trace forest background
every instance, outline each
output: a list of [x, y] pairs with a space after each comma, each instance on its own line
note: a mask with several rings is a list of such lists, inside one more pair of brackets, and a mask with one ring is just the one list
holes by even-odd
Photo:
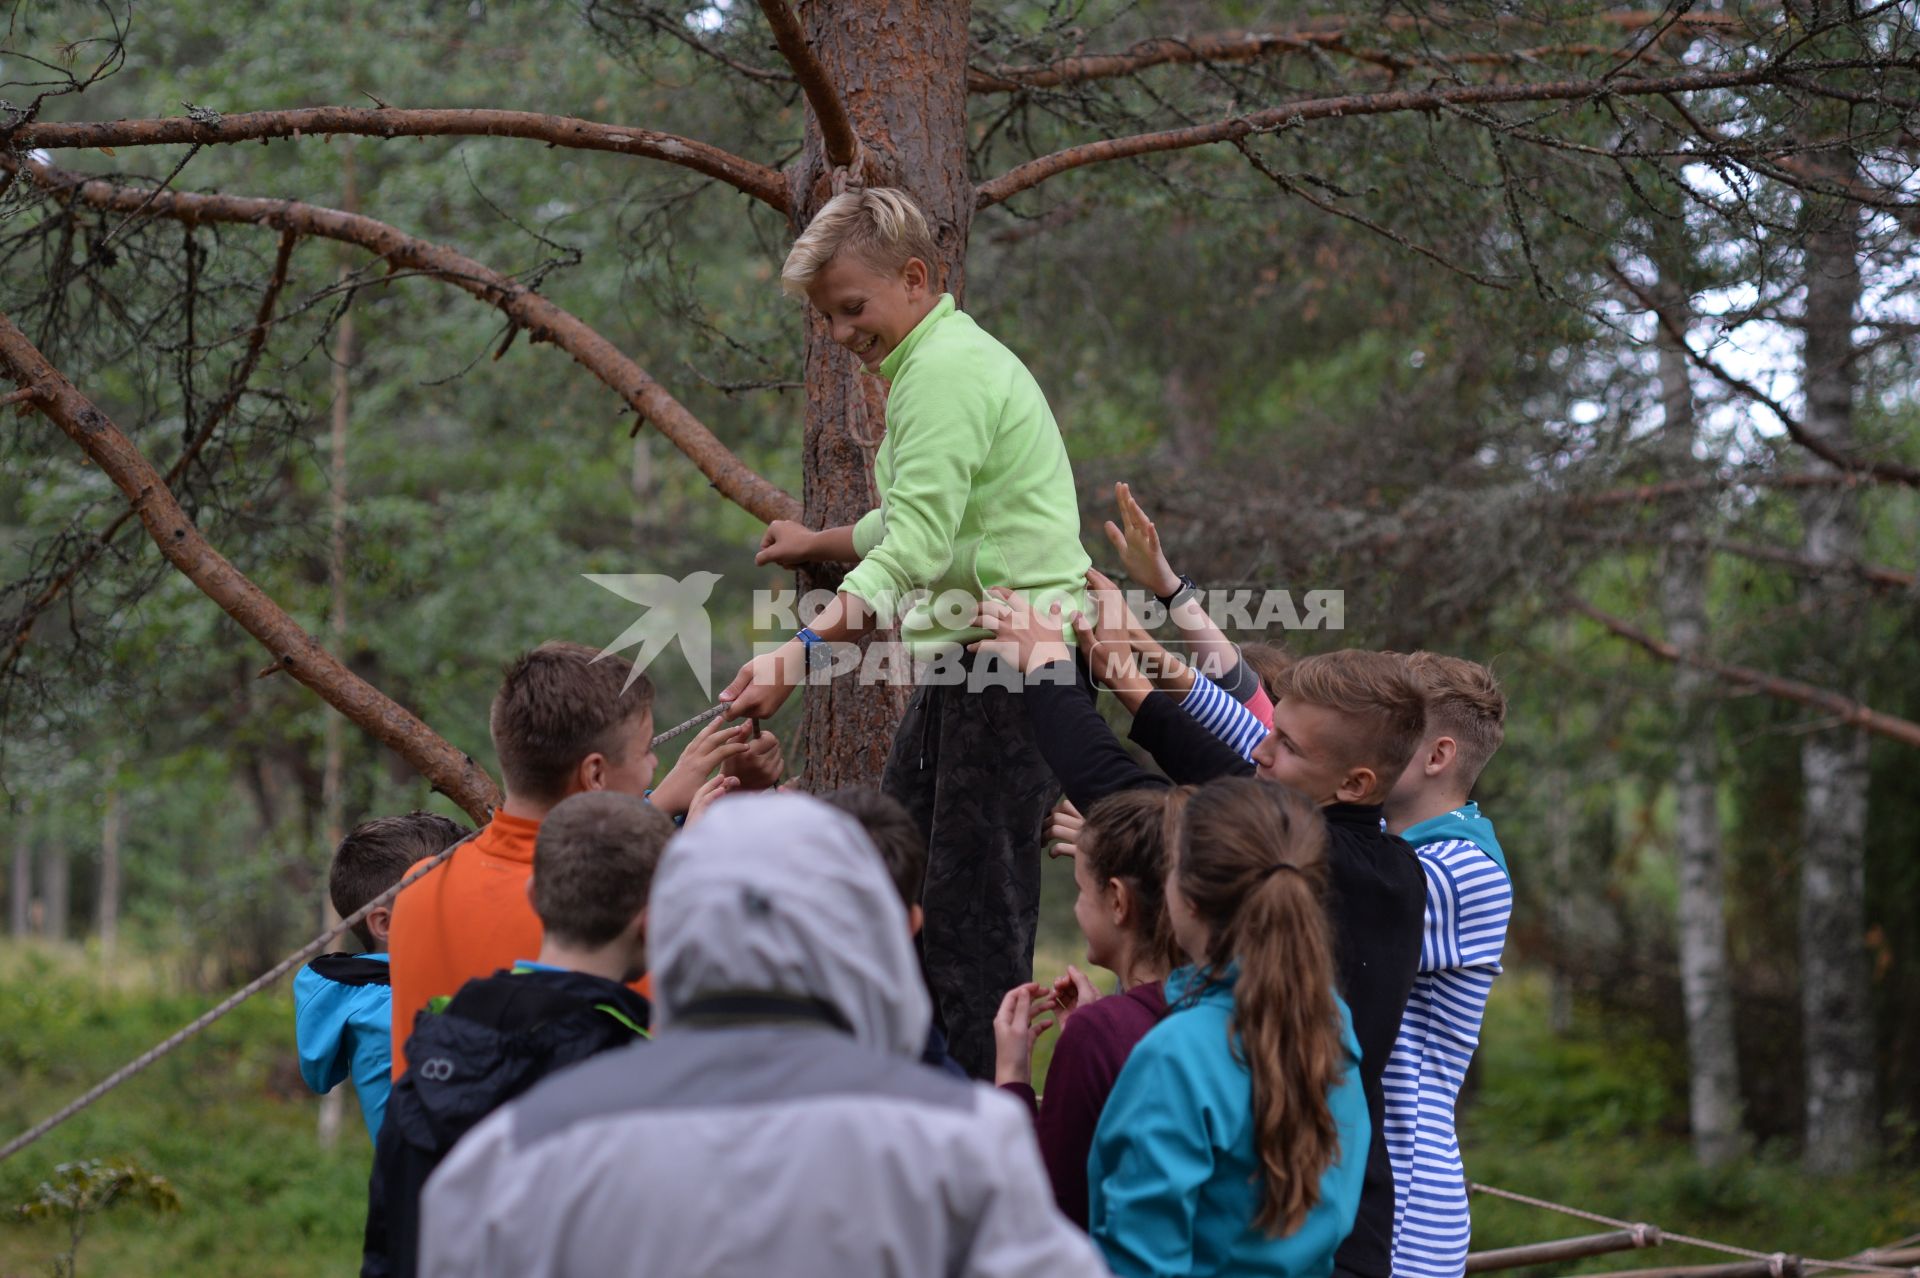
[[[1341, 94], [1711, 72], [1801, 59], [1808, 67], [1737, 89], [1325, 116], [998, 188], [951, 243], [969, 310], [1029, 363], [1064, 427], [1095, 563], [1118, 569], [1098, 529], [1123, 478], [1156, 515], [1174, 565], [1212, 587], [1344, 590], [1343, 630], [1251, 634], [1305, 651], [1352, 645], [1449, 650], [1491, 664], [1511, 697], [1507, 742], [1478, 792], [1510, 848], [1518, 897], [1507, 966], [1463, 1119], [1473, 1177], [1752, 1246], [1834, 1256], [1920, 1229], [1920, 725], [1914, 346], [1916, 24], [1911, 8], [1153, 4], [966, 5], [965, 171], [981, 183], [1062, 148]], [[809, 358], [804, 312], [776, 287], [790, 214], [707, 172], [522, 137], [274, 136], [270, 144], [138, 146], [35, 137], [58, 123], [337, 107], [499, 107], [672, 131], [824, 182], [819, 114], [753, 5], [267, 4], [249, 10], [180, 0], [166, 5], [15, 5], [0, 58], [7, 185], [0, 229], [0, 310], [163, 470], [201, 533], [343, 662], [491, 773], [485, 710], [503, 661], [550, 636], [607, 644], [635, 611], [583, 574], [712, 572], [716, 674], [750, 655], [752, 592], [795, 583], [751, 562], [761, 525], [590, 373], [444, 280], [334, 241], [163, 214], [160, 186], [357, 210], [539, 289], [665, 385], [751, 472], [822, 509], [821, 414], [870, 449], [874, 421]], [[0, 1137], [16, 1132], [316, 932], [330, 844], [359, 819], [419, 807], [461, 815], [397, 754], [322, 704], [155, 550], [105, 472], [27, 402], [0, 432], [0, 823], [10, 940], [0, 952]], [[123, 1158], [181, 1191], [178, 1217], [119, 1212], [90, 1227], [87, 1259], [118, 1271], [339, 1273], [352, 1257], [366, 1152], [358, 1126], [299, 1091], [283, 988], [0, 1170], [0, 1209], [33, 1200], [61, 1160]], [[835, 738], [819, 696], [772, 722], [809, 779], [858, 777], [884, 739], [884, 703]], [[1482, 1201], [1476, 1248], [1582, 1231], [1577, 1223]], [[29, 1272], [69, 1241], [45, 1220], [0, 1230], [0, 1272]], [[706, 704], [695, 676], [672, 654], [652, 667], [664, 726]], [[1051, 865], [1045, 969], [1071, 958], [1070, 875]], [[77, 198], [42, 162], [144, 193], [119, 209]], [[898, 3], [907, 24], [956, 5]]]

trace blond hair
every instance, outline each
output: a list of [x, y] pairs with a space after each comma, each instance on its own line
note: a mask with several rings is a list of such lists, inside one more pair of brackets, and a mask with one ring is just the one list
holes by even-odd
[[1301, 657], [1280, 673], [1276, 681], [1279, 698], [1333, 710], [1345, 720], [1338, 738], [1344, 748], [1339, 762], [1343, 768], [1365, 767], [1374, 772], [1379, 794], [1384, 795], [1404, 770], [1426, 734], [1426, 696], [1424, 688], [1401, 653], [1347, 649]]
[[924, 213], [906, 192], [893, 188], [867, 188], [847, 191], [828, 200], [796, 240], [781, 270], [781, 283], [786, 293], [802, 296], [822, 269], [843, 250], [850, 250], [875, 271], [897, 272], [915, 257], [927, 266], [930, 282], [936, 277], [938, 250]]
[[1446, 734], [1455, 740], [1462, 777], [1469, 792], [1488, 761], [1503, 743], [1507, 700], [1489, 668], [1469, 660], [1422, 650], [1407, 655], [1407, 666], [1426, 691], [1428, 732]]

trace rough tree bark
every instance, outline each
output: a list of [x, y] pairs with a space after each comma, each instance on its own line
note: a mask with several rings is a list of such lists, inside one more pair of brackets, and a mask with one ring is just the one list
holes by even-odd
[[[1855, 726], [1831, 726], [1807, 735], [1801, 747], [1803, 798], [1801, 897], [1799, 919], [1806, 1092], [1806, 1163], [1811, 1170], [1832, 1173], [1856, 1170], [1871, 1153], [1875, 1137], [1871, 970], [1866, 944], [1864, 871], [1868, 791], [1868, 737]], [[1843, 454], [1853, 448], [1854, 326], [1863, 283], [1859, 265], [1860, 209], [1846, 201], [1807, 202], [1803, 344], [1806, 431]], [[1809, 616], [1818, 617], [1832, 640], [1814, 650], [1831, 654], [1819, 672], [1820, 682], [1845, 689], [1856, 680], [1863, 614], [1852, 593], [1815, 580], [1802, 585]], [[1849, 561], [1859, 558], [1861, 538], [1856, 505], [1837, 493], [1803, 498], [1803, 550], [1817, 561]], [[1830, 463], [1815, 459], [1809, 467], [1818, 472]]]
[[[858, 138], [857, 171], [837, 170], [829, 161], [817, 121], [810, 113], [805, 150], [789, 171], [791, 222], [796, 233], [847, 181], [897, 185], [914, 194], [933, 222], [947, 291], [963, 296], [965, 255], [975, 195], [966, 165], [966, 69], [969, 5], [962, 0], [888, 0], [864, 5], [806, 5], [801, 16], [809, 46], [842, 104]], [[816, 528], [849, 523], [872, 508], [871, 451], [883, 432], [885, 400], [880, 382], [862, 371], [855, 357], [832, 341], [825, 323], [809, 312], [806, 319], [806, 421], [803, 446], [805, 523]], [[907, 696], [904, 685], [865, 686], [845, 674], [830, 685], [808, 688], [800, 733], [809, 789], [821, 790], [877, 780]], [[823, 566], [800, 573], [800, 591], [837, 588], [843, 571]]]
[[[1740, 1155], [1741, 1111], [1732, 986], [1728, 964], [1720, 826], [1718, 810], [1717, 699], [1710, 674], [1682, 663], [1673, 672], [1674, 707], [1681, 718], [1675, 750], [1676, 838], [1679, 870], [1678, 945], [1689, 1058], [1689, 1113], [1695, 1156], [1704, 1167], [1721, 1166]], [[1674, 332], [1685, 333], [1689, 301], [1684, 279], [1685, 246], [1669, 231], [1658, 248], [1660, 277], [1650, 292], [1668, 320], [1657, 327], [1655, 338], [1663, 420], [1661, 442], [1666, 474], [1688, 474], [1699, 467], [1692, 454], [1698, 426], [1689, 361]], [[1704, 650], [1708, 627], [1707, 592], [1710, 558], [1684, 512], [1668, 530], [1660, 583], [1662, 611], [1669, 640], [1688, 651]]]

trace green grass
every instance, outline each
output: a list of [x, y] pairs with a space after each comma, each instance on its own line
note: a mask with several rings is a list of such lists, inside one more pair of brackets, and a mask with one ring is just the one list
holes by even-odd
[[[82, 1275], [342, 1275], [355, 1271], [369, 1151], [356, 1109], [349, 1102], [338, 1149], [322, 1152], [316, 1142], [317, 1100], [305, 1091], [294, 1063], [290, 998], [285, 986], [262, 995], [212, 1030], [0, 1169], [0, 1278], [45, 1274], [66, 1243], [58, 1223], [18, 1221], [12, 1213], [61, 1162], [91, 1158], [126, 1160], [169, 1180], [182, 1201], [176, 1214], [126, 1204], [93, 1219], [78, 1256]], [[1694, 1168], [1684, 1137], [1683, 1066], [1676, 1047], [1633, 1034], [1630, 1027], [1579, 1014], [1565, 1038], [1547, 1028], [1545, 979], [1522, 969], [1498, 983], [1462, 1136], [1470, 1175], [1475, 1180], [1753, 1248], [1830, 1257], [1920, 1231], [1920, 1171], [1906, 1164], [1840, 1180], [1815, 1181], [1798, 1171], [1788, 1150], [1762, 1150], [1739, 1166], [1711, 1174]], [[80, 952], [0, 947], [0, 1132], [10, 1137], [205, 1009], [214, 998], [183, 994], [130, 958], [111, 987]], [[1597, 1225], [1480, 1197], [1475, 1202], [1476, 1248], [1504, 1246], [1598, 1231]], [[1071, 877], [1064, 863], [1049, 865], [1037, 975], [1049, 980], [1082, 953], [1071, 919]], [[1669, 1248], [1584, 1261], [1541, 1274], [1712, 1261], [1711, 1254]]]

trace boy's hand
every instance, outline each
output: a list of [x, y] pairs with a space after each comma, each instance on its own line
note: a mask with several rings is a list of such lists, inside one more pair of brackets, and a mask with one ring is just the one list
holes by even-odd
[[730, 706], [724, 718], [732, 720], [747, 719], [762, 720], [770, 717], [779, 710], [803, 677], [805, 653], [800, 640], [794, 639], [773, 652], [755, 658], [746, 663], [718, 699]]
[[816, 534], [801, 523], [791, 520], [775, 520], [768, 525], [755, 558], [756, 566], [772, 563], [788, 569], [813, 561]]
[[689, 811], [702, 784], [713, 770], [747, 751], [749, 725], [736, 722], [730, 723], [723, 717], [710, 722], [689, 742], [667, 775], [653, 789], [651, 801], [657, 808], [671, 816], [683, 815]]
[[1081, 813], [1070, 801], [1063, 798], [1055, 807], [1049, 817], [1045, 832], [1046, 839], [1052, 841], [1048, 848], [1049, 856], [1057, 858], [1063, 856], [1073, 857], [1078, 855], [1078, 842], [1084, 819]]
[[1003, 587], [995, 587], [981, 604], [977, 623], [991, 632], [991, 637], [969, 645], [969, 651], [991, 653], [1014, 665], [1023, 673], [1030, 673], [1051, 662], [1070, 659], [1071, 653], [1061, 637], [1062, 611], [1058, 603], [1052, 604], [1044, 616], [1036, 611], [1026, 599]]
[[996, 1050], [995, 1085], [1004, 1085], [1014, 1083], [1031, 1084], [1032, 1056], [1039, 1037], [1054, 1025], [1051, 1019], [1034, 1019], [1036, 1000], [1046, 998], [1047, 988], [1032, 982], [1008, 990], [994, 1021], [994, 1030]]
[[784, 770], [784, 758], [779, 742], [772, 732], [762, 729], [755, 734], [750, 726], [747, 747], [743, 752], [722, 764], [722, 774], [738, 778], [742, 790], [764, 790], [776, 786]]
[[1095, 679], [1104, 684], [1124, 676], [1132, 668], [1133, 636], [1140, 628], [1117, 585], [1097, 570], [1089, 569], [1086, 578], [1096, 620], [1090, 621], [1076, 615], [1074, 627]]
[[700, 786], [687, 812], [682, 828], [692, 828], [721, 796], [741, 789], [739, 778], [727, 775], [716, 775]]
[[1151, 590], [1158, 596], [1168, 596], [1180, 589], [1180, 578], [1174, 573], [1163, 552], [1155, 526], [1133, 497], [1128, 484], [1121, 482], [1114, 487], [1124, 529], [1107, 520], [1104, 526], [1107, 537], [1119, 554], [1126, 573], [1136, 584]]

